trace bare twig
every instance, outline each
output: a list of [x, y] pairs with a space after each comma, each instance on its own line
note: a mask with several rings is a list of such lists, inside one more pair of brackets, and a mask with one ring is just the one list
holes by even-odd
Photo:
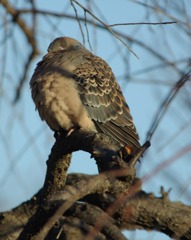
[[185, 83], [191, 79], [191, 71], [187, 72], [189, 73], [184, 74], [181, 78], [170, 91], [167, 95], [166, 97], [159, 107], [151, 124], [151, 126], [146, 139], [150, 141], [159, 124], [165, 113], [170, 105], [170, 104], [174, 98], [177, 94], [180, 89], [182, 88]]
[[[7, 0], [1, 0], [1, 4], [5, 7], [6, 11], [12, 16], [14, 23], [15, 21], [23, 32], [33, 49], [33, 53], [35, 56], [38, 55], [39, 51], [36, 42], [35, 37], [32, 30], [30, 29], [29, 28], [26, 24], [19, 16], [19, 12], [12, 7], [8, 2]], [[35, 12], [34, 8], [33, 11]]]
[[142, 2], [138, 0], [130, 0], [132, 1], [147, 8], [149, 8], [159, 13], [161, 13], [165, 16], [166, 16], [174, 21], [182, 24], [188, 27], [189, 28], [191, 28], [191, 25], [189, 23], [182, 21], [182, 20], [175, 17], [166, 12], [165, 9], [161, 7], [157, 4], [157, 7], [151, 5], [147, 3]]
[[177, 23], [176, 21], [172, 21], [170, 22], [143, 22], [129, 23], [120, 23], [112, 24], [108, 25], [108, 27], [123, 26], [127, 26], [131, 25], [129, 26], [134, 25], [161, 25], [165, 24], [163, 25], [168, 24], [172, 24]]
[[32, 49], [31, 53], [28, 56], [28, 58], [23, 69], [23, 74], [19, 81], [18, 85], [17, 86], [15, 94], [14, 103], [16, 103], [20, 98], [22, 90], [23, 85], [26, 79], [27, 75], [28, 72], [31, 64], [36, 55], [34, 51], [33, 50], [35, 49]]
[[[18, 101], [22, 88], [23, 84], [26, 79], [26, 76], [31, 63], [35, 56], [39, 54], [39, 51], [36, 42], [34, 28], [32, 29], [29, 28], [24, 21], [20, 18], [18, 13], [16, 9], [15, 9], [9, 4], [7, 0], [2, 0], [1, 3], [5, 8], [8, 13], [12, 16], [13, 20], [20, 28], [26, 37], [28, 41], [32, 48], [31, 53], [29, 54], [27, 62], [26, 62], [24, 70], [23, 75], [20, 80], [16, 91], [14, 102]], [[32, 10], [35, 11], [35, 9]], [[35, 24], [35, 21], [34, 22]]]
[[76, 18], [78, 22], [79, 26], [83, 41], [84, 46], [85, 44], [85, 38], [84, 34], [80, 20], [80, 18], [79, 18], [77, 10], [74, 4], [73, 5], [73, 0], [70, 0], [70, 2], [74, 10], [76, 17]]
[[87, 36], [87, 40], [91, 51], [92, 51], [92, 47], [90, 41], [88, 28], [87, 21], [86, 11], [84, 11], [85, 25], [86, 32]]
[[[165, 65], [173, 67], [180, 75], [181, 73], [181, 72], [177, 67], [175, 63], [170, 61], [162, 55], [157, 51], [141, 41], [140, 39], [136, 39], [129, 36], [130, 35], [125, 34], [122, 32], [114, 30], [112, 30], [114, 33], [122, 38], [126, 39], [128, 41], [132, 42], [137, 45], [143, 48], [151, 54], [157, 58], [165, 64]], [[63, 13], [59, 13], [45, 10], [34, 9], [36, 14], [48, 15], [56, 17], [65, 17], [69, 19], [76, 20], [76, 17], [72, 15]], [[79, 20], [94, 25], [96, 24], [97, 27], [101, 29], [105, 29], [105, 26], [102, 24], [96, 23], [86, 18], [82, 17], [79, 16]], [[27, 14], [34, 13], [31, 9], [19, 9], [21, 10], [17, 10], [18, 14]], [[107, 24], [106, 25], [107, 27]]]
[[109, 31], [122, 43], [123, 43], [128, 50], [135, 56], [139, 59], [139, 58], [133, 50], [129, 48], [127, 44], [112, 30], [111, 29], [111, 28], [97, 17], [91, 12], [77, 1], [75, 0], [71, 0], [81, 7], [85, 11], [93, 17], [100, 23]]
[[191, 151], [191, 145], [189, 142], [189, 144], [177, 151], [178, 152], [173, 153], [173, 155], [167, 159], [156, 166], [152, 171], [152, 172], [149, 173], [142, 178], [142, 181], [145, 182], [149, 180], [153, 177], [156, 176], [157, 173], [161, 172], [161, 170], [168, 167], [168, 166], [176, 161], [181, 159], [181, 157], [185, 155], [190, 153]]

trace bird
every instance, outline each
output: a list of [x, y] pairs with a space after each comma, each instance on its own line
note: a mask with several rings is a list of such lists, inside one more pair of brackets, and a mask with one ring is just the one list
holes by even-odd
[[57, 133], [64, 131], [69, 134], [76, 129], [85, 129], [105, 134], [113, 140], [118, 142], [121, 146], [125, 147], [129, 155], [135, 154], [140, 149], [139, 137], [128, 105], [123, 95], [122, 91], [110, 66], [101, 58], [95, 55], [76, 39], [65, 37], [59, 37], [52, 41], [47, 49], [47, 53], [37, 65], [30, 81], [31, 94], [36, 107], [42, 120], [45, 121], [52, 130]]

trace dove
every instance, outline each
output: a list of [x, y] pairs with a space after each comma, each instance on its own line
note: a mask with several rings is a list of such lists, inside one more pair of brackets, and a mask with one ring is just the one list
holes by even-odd
[[33, 100], [42, 120], [44, 120], [53, 131], [57, 133], [64, 131], [69, 134], [76, 129], [86, 129], [105, 134], [118, 143], [128, 149], [128, 154], [134, 154], [140, 148], [139, 137], [131, 115], [129, 107], [123, 95], [122, 91], [110, 66], [101, 58], [95, 55], [87, 49], [78, 41], [69, 37], [58, 37], [49, 45], [47, 54], [43, 58], [37, 65], [30, 82], [30, 86]]

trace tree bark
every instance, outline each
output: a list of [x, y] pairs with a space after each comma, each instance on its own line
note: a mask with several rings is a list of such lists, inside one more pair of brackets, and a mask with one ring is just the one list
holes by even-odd
[[[191, 220], [191, 207], [185, 205], [179, 202], [172, 202], [168, 199], [168, 195], [164, 191], [160, 198], [155, 197], [154, 195], [145, 193], [142, 189], [141, 180], [136, 178], [136, 173], [135, 164], [149, 144], [144, 145], [137, 154], [130, 159], [125, 151], [103, 134], [96, 134], [93, 132], [79, 130], [74, 132], [67, 138], [61, 135], [57, 137], [47, 163], [47, 172], [45, 182], [43, 188], [30, 200], [24, 203], [12, 210], [1, 214], [0, 219], [1, 230], [0, 233], [0, 239], [25, 239], [52, 239], [57, 237], [57, 239], [95, 239], [117, 239], [121, 240], [126, 239], [120, 229], [138, 229], [155, 230], [160, 231], [176, 239], [191, 239], [190, 218]], [[67, 171], [71, 158], [71, 153], [80, 149], [89, 152], [96, 161], [100, 172], [98, 175], [73, 174], [67, 175]]]

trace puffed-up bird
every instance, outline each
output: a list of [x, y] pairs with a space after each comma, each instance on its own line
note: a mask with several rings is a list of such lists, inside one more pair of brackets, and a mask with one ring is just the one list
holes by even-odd
[[38, 64], [31, 79], [30, 84], [33, 99], [40, 116], [43, 121], [44, 119], [51, 129], [56, 132], [62, 132], [63, 130], [69, 133], [74, 130], [81, 128], [103, 133], [115, 140], [128, 149], [128, 153], [132, 154], [140, 148], [139, 138], [128, 106], [123, 95], [120, 87], [117, 82], [112, 70], [105, 61], [88, 50], [77, 40], [67, 37], [58, 37], [48, 46], [48, 52]]

